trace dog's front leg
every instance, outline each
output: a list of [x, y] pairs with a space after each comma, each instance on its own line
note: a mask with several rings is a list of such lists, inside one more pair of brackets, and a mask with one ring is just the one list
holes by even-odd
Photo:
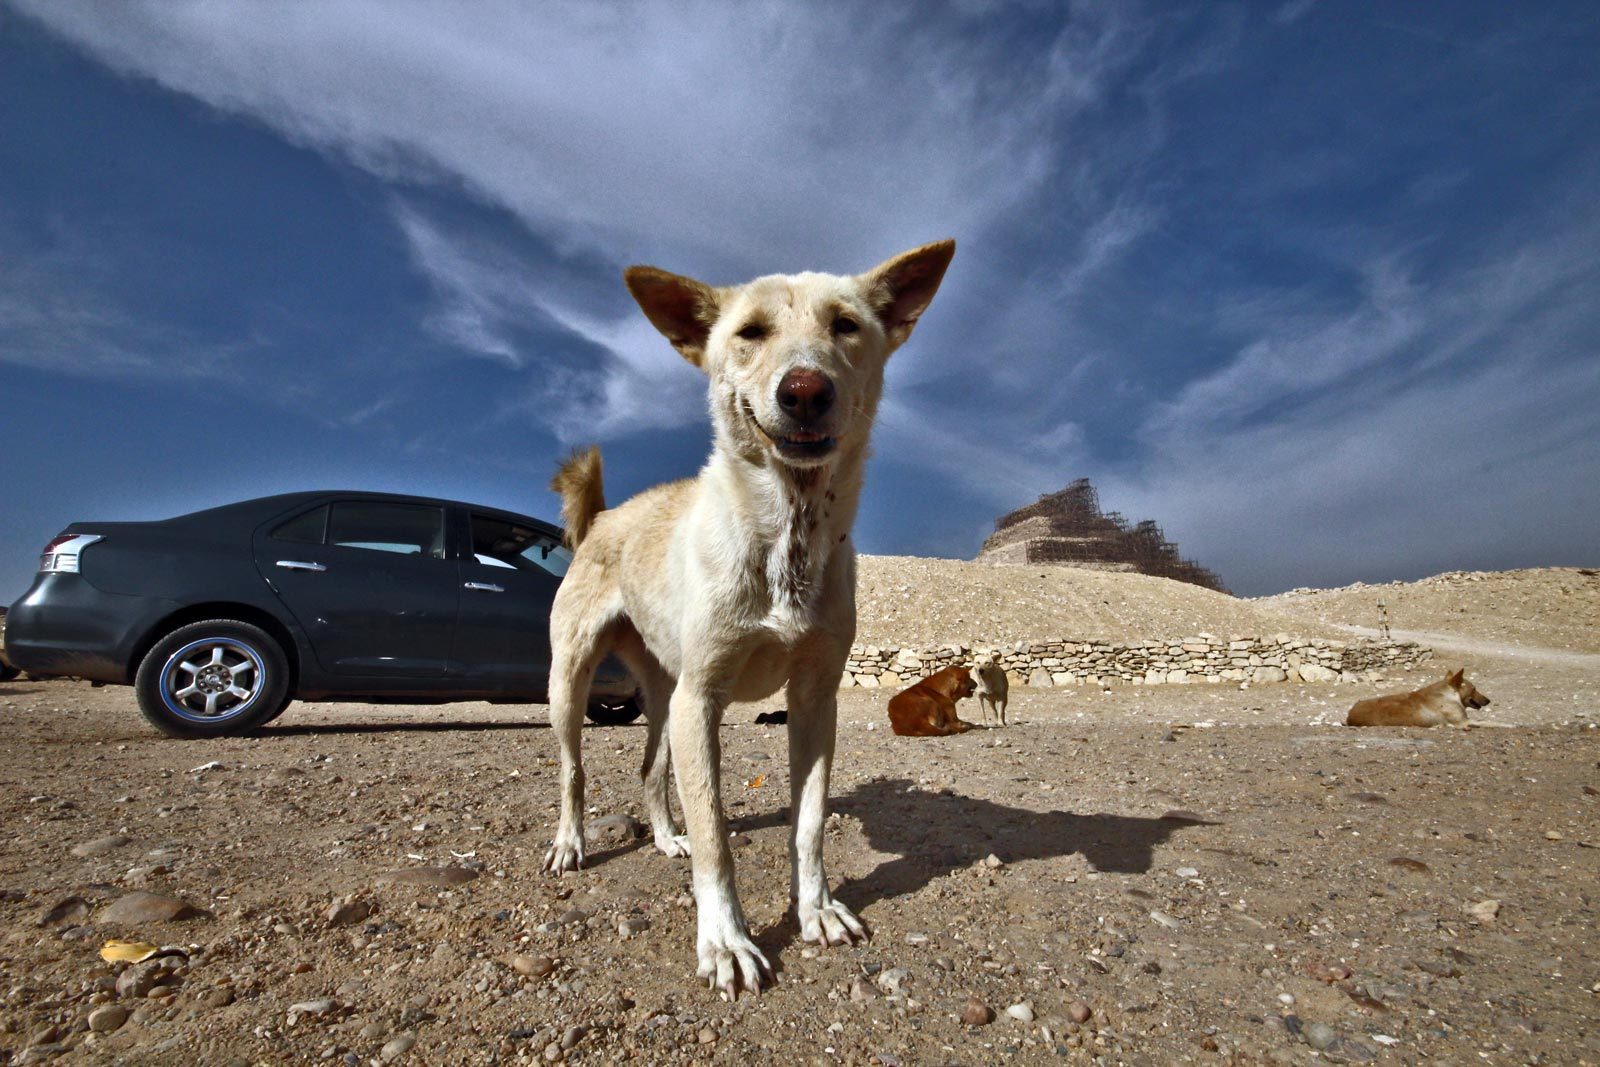
[[788, 688], [792, 834], [791, 841], [792, 891], [802, 939], [824, 945], [849, 944], [869, 937], [866, 927], [846, 906], [832, 898], [827, 882], [823, 853], [823, 837], [832, 760], [835, 752], [838, 671], [820, 670], [804, 678], [792, 676]]
[[702, 681], [686, 676], [681, 678], [671, 700], [670, 731], [672, 759], [690, 842], [697, 924], [698, 976], [729, 999], [736, 999], [741, 988], [755, 993], [771, 978], [771, 965], [750, 938], [734, 882], [734, 866], [720, 794], [720, 745], [717, 733], [726, 699], [714, 695]]

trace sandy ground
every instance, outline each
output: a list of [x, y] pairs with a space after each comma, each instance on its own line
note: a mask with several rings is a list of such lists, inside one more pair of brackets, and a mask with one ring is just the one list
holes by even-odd
[[[1281, 1062], [1600, 1063], [1600, 795], [1600, 673], [1586, 659], [1546, 661], [1469, 633], [1479, 649], [1381, 683], [1014, 691], [1010, 727], [942, 739], [899, 739], [887, 732], [880, 693], [844, 692], [827, 853], [837, 891], [874, 929], [869, 945], [820, 951], [799, 944], [787, 915], [787, 770], [783, 730], [750, 723], [782, 700], [731, 708], [721, 740], [741, 893], [758, 940], [781, 967], [781, 984], [760, 997], [726, 1004], [695, 983], [688, 866], [621, 832], [594, 840], [589, 870], [557, 879], [537, 871], [556, 816], [554, 744], [541, 707], [298, 705], [257, 738], [186, 742], [158, 739], [134, 710], [130, 691], [65, 682], [0, 682], [0, 826], [0, 1062], [229, 1063], [772, 1062], [886, 1064]], [[1482, 717], [1512, 728], [1353, 731], [1333, 725], [1353, 700], [1430, 681], [1457, 662], [1494, 701]], [[590, 817], [644, 813], [636, 777], [642, 727], [587, 728]], [[205, 913], [182, 921], [107, 916], [109, 906], [136, 890], [173, 895]], [[103, 964], [97, 952], [113, 936], [183, 949], [140, 965]], [[456, 868], [459, 884], [396, 884], [386, 874], [429, 867]], [[973, 1000], [998, 1017], [980, 1026], [961, 1021]]]

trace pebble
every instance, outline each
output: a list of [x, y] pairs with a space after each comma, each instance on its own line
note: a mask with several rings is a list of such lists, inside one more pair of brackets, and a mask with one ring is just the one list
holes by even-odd
[[73, 856], [81, 858], [99, 857], [108, 853], [129, 843], [132, 839], [124, 835], [112, 835], [81, 843], [70, 850]]
[[187, 920], [210, 915], [173, 896], [143, 891], [135, 891], [121, 897], [102, 911], [97, 921], [105, 924], [128, 925]]
[[1196, 868], [1187, 866], [1177, 868], [1174, 873], [1177, 877], [1184, 878], [1193, 878], [1198, 877], [1199, 872]]
[[1172, 930], [1178, 930], [1182, 928], [1181, 921], [1159, 910], [1153, 910], [1149, 912], [1149, 917], [1159, 925]]
[[1009, 1006], [1006, 1010], [1006, 1014], [1010, 1017], [1025, 1024], [1032, 1023], [1036, 1017], [1031, 1003], [1024, 1001]]
[[88, 903], [80, 896], [68, 896], [59, 901], [43, 913], [37, 921], [37, 925], [42, 927], [69, 920], [75, 921], [88, 918], [90, 910]]
[[640, 917], [635, 917], [622, 920], [617, 927], [619, 936], [625, 939], [631, 938], [651, 928], [651, 919]]
[[880, 994], [875, 987], [859, 978], [852, 981], [849, 993], [851, 1001], [857, 1003], [864, 1003], [878, 998]]
[[1305, 1024], [1303, 1036], [1307, 1044], [1318, 1050], [1327, 1050], [1338, 1040], [1337, 1032], [1327, 1024], [1319, 1022]]
[[1088, 1021], [1092, 1014], [1091, 1010], [1088, 1005], [1080, 1001], [1074, 1001], [1067, 1006], [1067, 1014], [1074, 1023], [1081, 1025]]
[[1564, 836], [1559, 831], [1551, 830], [1550, 831], [1546, 831], [1544, 835], [1545, 839], [1552, 841], [1560, 841], [1564, 840]]
[[145, 998], [167, 974], [159, 960], [150, 960], [127, 968], [117, 977], [115, 988], [119, 997], [128, 998]]
[[324, 997], [295, 1003], [286, 1010], [290, 1016], [302, 1015], [320, 1016], [334, 1011], [338, 1004], [333, 998]]
[[385, 1043], [380, 1050], [379, 1057], [385, 1063], [394, 1061], [410, 1050], [416, 1044], [416, 1037], [409, 1035], [400, 1035]]
[[128, 1008], [117, 1004], [106, 1004], [89, 1013], [88, 1024], [90, 1030], [99, 1033], [107, 1033], [115, 1031], [123, 1026], [131, 1014]]
[[1500, 901], [1493, 899], [1487, 899], [1464, 906], [1465, 910], [1469, 916], [1477, 922], [1486, 924], [1495, 922], [1501, 906]]
[[708, 1027], [699, 1030], [697, 1037], [699, 1043], [705, 1045], [714, 1043], [718, 1040], [718, 1036], [715, 1031]]
[[1001, 868], [1005, 863], [996, 854], [990, 853], [980, 862], [987, 868], [992, 870]]
[[560, 1048], [564, 1053], [575, 1047], [587, 1033], [587, 1028], [580, 1025], [575, 1025], [569, 1027], [564, 1033], [560, 1043]]
[[976, 998], [969, 998], [965, 1005], [961, 1015], [961, 1020], [965, 1025], [974, 1026], [986, 1025], [992, 1022], [995, 1016], [993, 1010]]

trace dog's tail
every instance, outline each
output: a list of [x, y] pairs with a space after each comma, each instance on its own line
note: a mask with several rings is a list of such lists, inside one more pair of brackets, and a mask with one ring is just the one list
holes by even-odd
[[576, 451], [561, 464], [550, 483], [550, 488], [562, 497], [562, 518], [565, 529], [564, 540], [569, 548], [576, 549], [586, 537], [595, 517], [605, 509], [601, 452], [596, 445], [584, 450]]

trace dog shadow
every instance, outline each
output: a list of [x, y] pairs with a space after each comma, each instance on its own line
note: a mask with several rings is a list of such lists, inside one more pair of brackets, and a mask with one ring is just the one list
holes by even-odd
[[[831, 810], [857, 818], [873, 852], [891, 855], [863, 877], [847, 881], [836, 894], [859, 914], [875, 903], [915, 894], [935, 880], [975, 864], [992, 854], [1008, 864], [1081, 854], [1096, 872], [1139, 874], [1152, 870], [1155, 849], [1183, 829], [1216, 823], [1188, 816], [1147, 817], [1030, 810], [948, 792], [927, 792], [906, 778], [872, 780], [831, 801]], [[732, 829], [743, 832], [788, 824], [787, 809], [731, 820]], [[795, 934], [792, 913], [771, 930], [763, 931], [763, 940], [781, 944], [785, 933]]]

